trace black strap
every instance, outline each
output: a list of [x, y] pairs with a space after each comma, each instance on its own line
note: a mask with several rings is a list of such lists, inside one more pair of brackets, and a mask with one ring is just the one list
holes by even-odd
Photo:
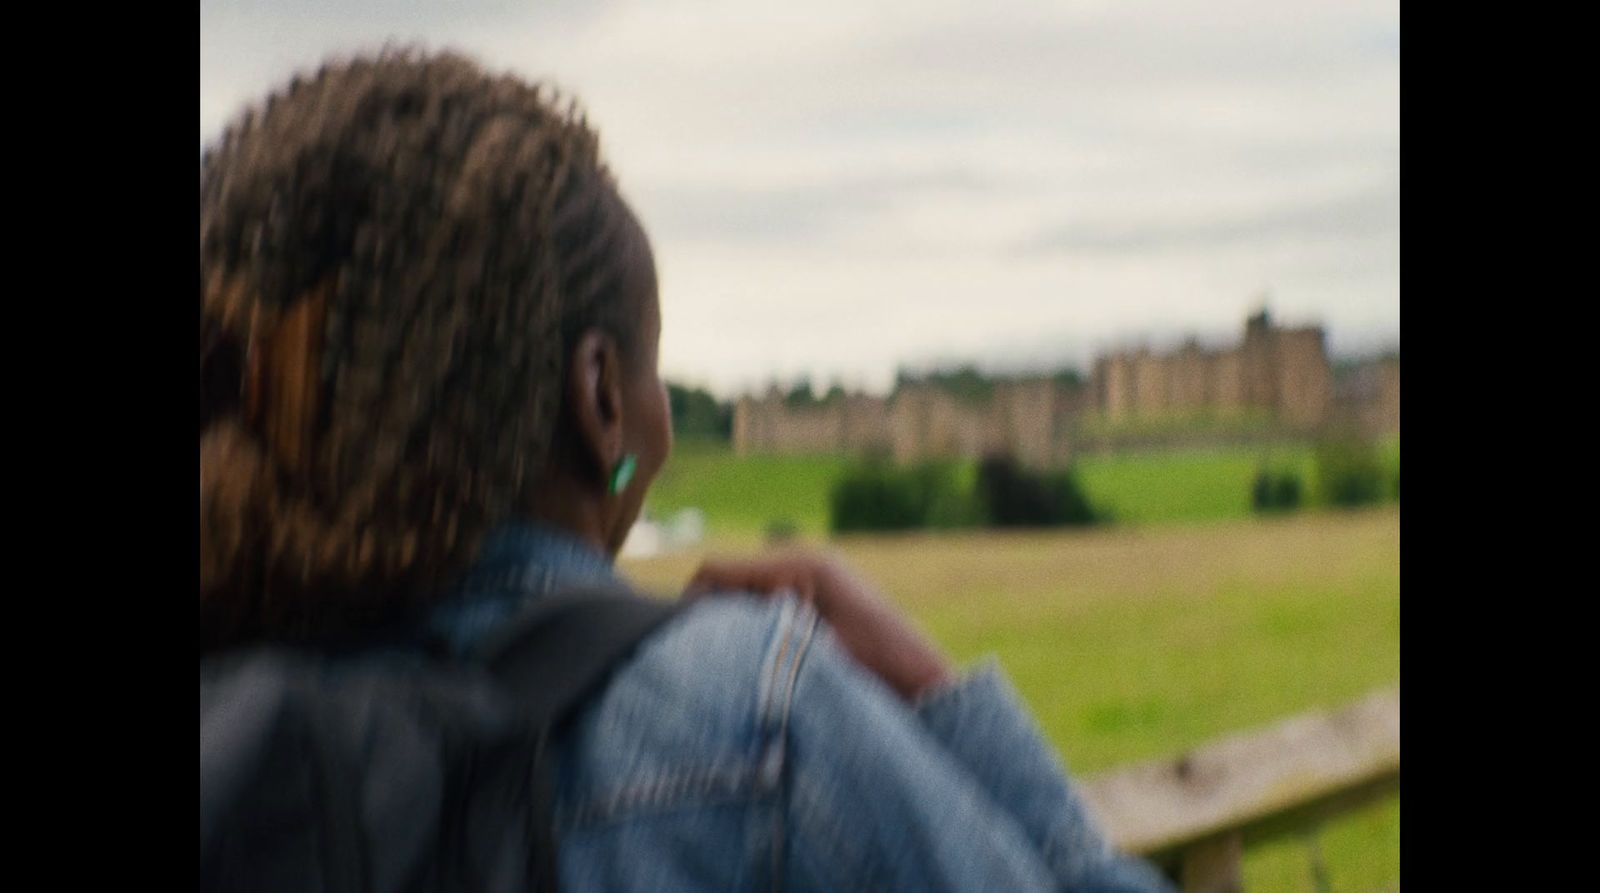
[[[327, 889], [363, 893], [371, 889], [370, 874], [362, 835], [361, 792], [362, 766], [353, 762], [347, 749], [331, 738], [308, 735], [306, 743], [324, 811], [321, 832], [326, 855], [323, 861]], [[318, 705], [324, 715], [318, 723], [322, 728], [337, 729], [342, 718], [337, 714], [347, 706], [329, 701]]]
[[679, 603], [647, 598], [618, 590], [563, 594], [543, 600], [476, 651], [475, 657], [517, 694], [528, 717], [540, 728], [558, 724], [608, 677], [611, 671], [628, 656], [642, 639], [679, 611]]
[[620, 589], [572, 594], [544, 599], [476, 651], [475, 657], [516, 694], [537, 732], [532, 778], [533, 848], [530, 872], [535, 890], [557, 890], [557, 845], [553, 823], [553, 782], [546, 757], [551, 734], [584, 700], [602, 686], [612, 672], [646, 636], [677, 613], [680, 603], [644, 598]]

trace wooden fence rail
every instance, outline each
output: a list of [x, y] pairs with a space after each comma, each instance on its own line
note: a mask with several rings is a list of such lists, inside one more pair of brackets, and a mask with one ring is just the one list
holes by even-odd
[[1084, 794], [1113, 841], [1123, 850], [1144, 856], [1163, 868], [1188, 893], [1236, 893], [1241, 889], [1240, 864], [1244, 847], [1285, 834], [1306, 831], [1336, 815], [1398, 793], [1400, 757], [1398, 689], [1378, 691], [1340, 710], [1299, 715], [1270, 726], [1221, 738], [1179, 756], [1114, 770], [1087, 780]]

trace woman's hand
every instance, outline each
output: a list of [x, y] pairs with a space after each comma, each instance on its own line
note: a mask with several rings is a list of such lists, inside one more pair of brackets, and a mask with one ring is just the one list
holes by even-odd
[[821, 617], [830, 624], [849, 653], [909, 702], [930, 688], [949, 681], [952, 674], [945, 657], [868, 584], [835, 560], [802, 553], [749, 560], [706, 560], [685, 589], [687, 599], [720, 592], [743, 591], [771, 596], [787, 590], [813, 604]]

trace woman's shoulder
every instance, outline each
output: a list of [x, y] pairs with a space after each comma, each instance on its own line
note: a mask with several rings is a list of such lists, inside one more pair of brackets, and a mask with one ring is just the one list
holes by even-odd
[[816, 625], [815, 613], [795, 600], [728, 596], [696, 600], [644, 641], [634, 656], [619, 668], [604, 691], [582, 711], [564, 747], [563, 823], [569, 827], [611, 823], [633, 815], [654, 814], [664, 807], [687, 808], [745, 801], [756, 803], [775, 790], [778, 780], [772, 755], [781, 752], [782, 722], [793, 680], [798, 643]]
[[800, 642], [818, 622], [811, 608], [793, 599], [729, 595], [694, 600], [642, 643], [635, 655], [620, 667], [603, 693], [587, 708], [581, 724], [605, 749], [712, 755], [722, 751], [744, 753], [781, 722]]
[[733, 594], [697, 599], [684, 605], [678, 615], [645, 640], [634, 657], [621, 668], [607, 694], [606, 701], [625, 701], [644, 697], [664, 710], [671, 709], [700, 717], [709, 712], [757, 720], [775, 706], [769, 702], [783, 696], [787, 673], [798, 656], [797, 643], [809, 635], [817, 622], [814, 610], [798, 600]]

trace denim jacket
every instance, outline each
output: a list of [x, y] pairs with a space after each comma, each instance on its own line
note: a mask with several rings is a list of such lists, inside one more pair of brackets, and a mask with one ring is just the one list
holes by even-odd
[[[1156, 891], [1170, 888], [1149, 866], [1115, 853], [1094, 825], [1047, 743], [992, 660], [911, 706], [848, 656], [826, 624], [799, 600], [734, 595], [702, 601], [650, 636], [552, 748], [557, 770], [555, 814], [561, 884], [566, 890], [1013, 891]], [[562, 589], [616, 579], [605, 556], [552, 528], [505, 528], [493, 537], [458, 592], [428, 615], [426, 630], [460, 650], [470, 647], [525, 602]]]

